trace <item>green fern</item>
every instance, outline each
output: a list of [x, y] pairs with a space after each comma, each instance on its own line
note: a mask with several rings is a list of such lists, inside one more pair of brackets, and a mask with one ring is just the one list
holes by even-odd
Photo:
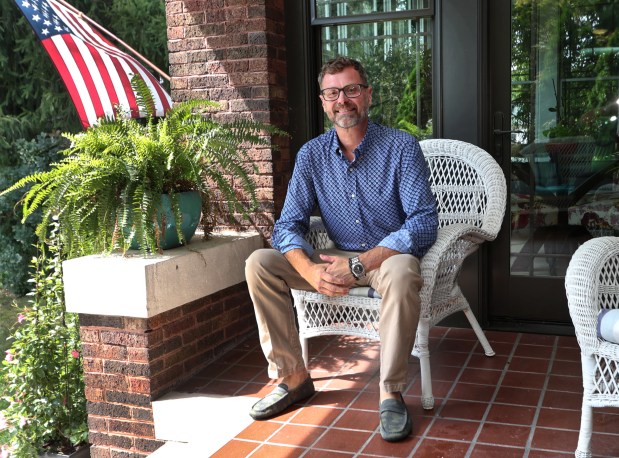
[[[65, 134], [71, 141], [71, 147], [64, 152], [64, 157], [47, 171], [26, 176], [4, 191], [0, 195], [32, 185], [22, 198], [24, 220], [38, 208], [43, 208], [43, 218], [37, 229], [38, 236], [45, 240], [52, 217], [58, 219], [63, 240], [63, 249], [70, 257], [97, 252], [109, 252], [120, 248], [124, 253], [135, 239], [144, 253], [160, 251], [163, 226], [159, 213], [162, 193], [170, 194], [172, 213], [179, 222], [182, 218], [176, 193], [193, 189], [201, 194], [205, 211], [212, 212], [211, 203], [222, 200], [226, 202], [229, 217], [239, 214], [248, 219], [249, 213], [257, 208], [256, 186], [252, 177], [256, 172], [247, 149], [272, 147], [271, 136], [285, 134], [275, 127], [255, 122], [239, 121], [226, 124], [217, 122], [202, 112], [218, 107], [216, 103], [206, 100], [190, 100], [173, 106], [163, 118], [155, 119], [153, 99], [146, 84], [138, 75], [131, 82], [141, 110], [148, 114], [146, 123], [118, 114], [115, 119], [101, 119], [98, 124], [79, 134]], [[185, 240], [177, 223], [179, 240]], [[219, 191], [214, 190], [209, 184], [215, 184]], [[235, 185], [243, 190], [240, 196]]]

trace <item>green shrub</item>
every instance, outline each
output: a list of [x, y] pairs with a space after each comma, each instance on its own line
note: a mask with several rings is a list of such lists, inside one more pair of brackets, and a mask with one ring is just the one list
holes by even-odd
[[[36, 253], [35, 245], [37, 241], [35, 234], [35, 228], [41, 218], [40, 212], [23, 224], [21, 207], [17, 204], [22, 195], [18, 192], [14, 192], [5, 196], [0, 197], [0, 244], [3, 248], [0, 252], [0, 288], [5, 289], [18, 296], [22, 296], [28, 292], [29, 261]], [[58, 153], [69, 145], [65, 138], [40, 133], [35, 139], [28, 141], [22, 138], [10, 143], [10, 148], [0, 148], [0, 189], [4, 189], [14, 182], [16, 178], [48, 169], [50, 164], [62, 156]]]
[[56, 226], [51, 232], [50, 240], [46, 245], [40, 244], [38, 255], [32, 259], [32, 276], [33, 290], [30, 294], [29, 304], [21, 313], [19, 319], [21, 323], [13, 334], [11, 347], [6, 352], [1, 372], [4, 393], [2, 400], [9, 405], [3, 410], [0, 421], [7, 423], [11, 458], [32, 458], [45, 449], [54, 452], [67, 450], [87, 440], [86, 404], [81, 363], [78, 316], [65, 312], [60, 253]]

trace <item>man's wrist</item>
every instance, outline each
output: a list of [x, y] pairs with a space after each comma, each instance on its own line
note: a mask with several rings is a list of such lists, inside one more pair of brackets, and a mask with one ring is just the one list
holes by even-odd
[[357, 280], [363, 278], [366, 274], [365, 268], [360, 260], [358, 255], [353, 257], [349, 258], [349, 268], [352, 274]]

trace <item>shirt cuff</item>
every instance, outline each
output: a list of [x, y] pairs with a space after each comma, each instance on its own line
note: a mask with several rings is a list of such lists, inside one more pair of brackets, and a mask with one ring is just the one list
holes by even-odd
[[403, 253], [408, 254], [412, 253], [412, 244], [410, 236], [405, 236], [399, 231], [389, 235], [382, 240], [378, 245], [387, 248]]
[[298, 235], [294, 234], [288, 234], [283, 236], [273, 244], [274, 248], [281, 252], [283, 254], [294, 249], [301, 249], [310, 257], [314, 254], [314, 249], [308, 241], [304, 238]]

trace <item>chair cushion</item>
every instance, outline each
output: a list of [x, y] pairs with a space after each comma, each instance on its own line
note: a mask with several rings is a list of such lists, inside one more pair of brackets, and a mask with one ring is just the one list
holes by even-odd
[[356, 288], [351, 288], [349, 292], [349, 295], [353, 296], [357, 296], [373, 298], [379, 299], [383, 297], [374, 289], [370, 287], [354, 287]]
[[614, 343], [619, 344], [619, 309], [601, 309], [598, 315], [598, 328], [597, 332], [598, 338]]

